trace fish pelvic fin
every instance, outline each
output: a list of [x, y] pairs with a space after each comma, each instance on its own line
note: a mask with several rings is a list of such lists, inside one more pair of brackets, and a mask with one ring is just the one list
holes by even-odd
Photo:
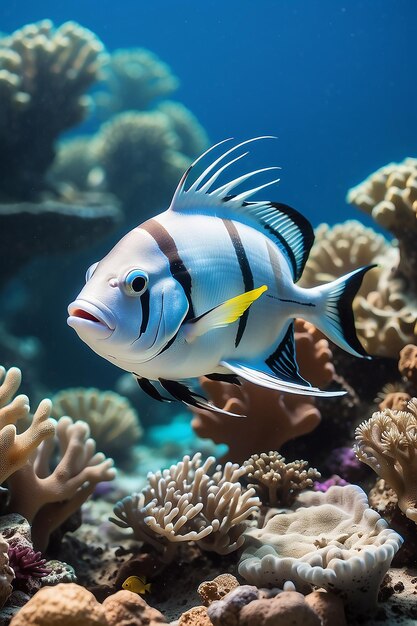
[[352, 306], [353, 301], [362, 283], [364, 275], [377, 265], [370, 265], [358, 269], [327, 284], [317, 287], [322, 296], [322, 306], [319, 307], [320, 312], [310, 320], [332, 341], [347, 352], [355, 356], [370, 359], [371, 357], [367, 353], [357, 337]]
[[188, 321], [183, 327], [186, 341], [190, 343], [200, 336], [215, 328], [219, 328], [224, 327], [238, 320], [249, 307], [268, 289], [266, 285], [262, 286], [231, 298], [196, 318]]

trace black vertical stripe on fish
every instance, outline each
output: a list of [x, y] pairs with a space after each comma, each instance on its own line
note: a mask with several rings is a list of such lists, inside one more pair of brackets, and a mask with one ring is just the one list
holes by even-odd
[[169, 261], [170, 271], [173, 277], [181, 284], [188, 302], [189, 308], [186, 316], [184, 322], [195, 317], [194, 309], [191, 296], [192, 286], [191, 276], [183, 261], [180, 256], [179, 252], [174, 240], [167, 230], [155, 219], [150, 219], [139, 227], [144, 230], [153, 237], [159, 248]]
[[[241, 238], [235, 225], [231, 220], [222, 219], [233, 245], [239, 265], [242, 275], [245, 292], [254, 289], [254, 281], [252, 271]], [[239, 323], [235, 341], [235, 347], [238, 347], [243, 335], [246, 326], [249, 313], [249, 309], [246, 309], [245, 311], [239, 319]]]
[[140, 297], [141, 306], [142, 310], [142, 320], [140, 329], [139, 338], [146, 332], [147, 327], [149, 319], [150, 307], [149, 300], [150, 302], [149, 290], [147, 289]]
[[172, 400], [161, 395], [151, 382], [147, 379], [139, 376], [133, 373], [136, 378], [138, 384], [143, 391], [148, 395], [154, 399], [161, 402], [172, 402]]

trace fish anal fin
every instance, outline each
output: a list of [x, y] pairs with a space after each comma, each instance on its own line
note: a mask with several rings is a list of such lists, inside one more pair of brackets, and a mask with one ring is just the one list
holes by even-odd
[[329, 397], [345, 395], [346, 391], [323, 391], [315, 387], [309, 387], [301, 384], [293, 383], [281, 380], [263, 363], [246, 363], [230, 360], [228, 361], [221, 361], [220, 365], [227, 368], [242, 378], [248, 381], [261, 386], [278, 391], [307, 396], [314, 396]]
[[190, 320], [183, 326], [185, 338], [188, 343], [192, 342], [198, 337], [203, 335], [209, 331], [216, 328], [220, 328], [234, 322], [267, 290], [267, 286], [265, 285], [231, 298], [196, 318]]

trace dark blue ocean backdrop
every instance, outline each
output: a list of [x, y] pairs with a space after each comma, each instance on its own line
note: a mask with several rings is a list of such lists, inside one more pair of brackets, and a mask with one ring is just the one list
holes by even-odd
[[[8, 33], [27, 23], [49, 17], [57, 26], [68, 20], [74, 20], [95, 32], [109, 50], [141, 46], [153, 51], [172, 68], [182, 84], [174, 96], [193, 112], [204, 127], [213, 143], [227, 137], [243, 139], [262, 134], [276, 135], [279, 139], [256, 148], [253, 166], [278, 165], [282, 167], [281, 184], [273, 191], [274, 199], [290, 204], [306, 215], [315, 225], [323, 221], [333, 223], [351, 218], [364, 219], [362, 214], [345, 204], [346, 191], [383, 164], [416, 155], [417, 121], [417, 67], [416, 44], [417, 5], [416, 0], [258, 0], [198, 1], [78, 0], [64, 1], [30, 0], [2, 1], [0, 30]], [[121, 372], [91, 352], [66, 325], [66, 303], [74, 298], [83, 282], [85, 268], [96, 260], [96, 253], [83, 252], [75, 265], [63, 262], [56, 297], [52, 288], [46, 301], [32, 302], [18, 315], [20, 335], [36, 335], [47, 344], [45, 383], [52, 387], [76, 385], [110, 387]], [[47, 280], [47, 261], [32, 271], [32, 280]], [[88, 132], [88, 121], [81, 129]]]

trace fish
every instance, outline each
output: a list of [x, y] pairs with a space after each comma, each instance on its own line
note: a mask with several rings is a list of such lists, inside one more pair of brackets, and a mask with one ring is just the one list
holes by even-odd
[[131, 592], [144, 595], [147, 592], [151, 592], [151, 583], [146, 583], [146, 576], [141, 576], [131, 575], [123, 582], [122, 587], [123, 589], [131, 591]]
[[[352, 302], [370, 265], [359, 268], [329, 283], [308, 289], [297, 286], [314, 240], [314, 231], [306, 217], [286, 204], [253, 198], [278, 181], [276, 165], [242, 173], [220, 185], [217, 180], [249, 154], [248, 144], [272, 138], [264, 135], [236, 143], [231, 138], [219, 142], [196, 159], [183, 174], [168, 209], [134, 228], [119, 240], [104, 258], [88, 267], [84, 288], [68, 307], [68, 324], [98, 355], [134, 375], [143, 391], [159, 402], [180, 401], [187, 405], [241, 417], [216, 407], [193, 388], [193, 379], [203, 376], [236, 384], [243, 379], [267, 388], [300, 395], [332, 397], [345, 394], [339, 390], [319, 390], [301, 376], [296, 360], [294, 336], [294, 319], [301, 318], [311, 322], [338, 346], [356, 357], [369, 358], [356, 334]], [[242, 185], [255, 180], [256, 184], [242, 191]], [[199, 176], [196, 167], [206, 165]]]

